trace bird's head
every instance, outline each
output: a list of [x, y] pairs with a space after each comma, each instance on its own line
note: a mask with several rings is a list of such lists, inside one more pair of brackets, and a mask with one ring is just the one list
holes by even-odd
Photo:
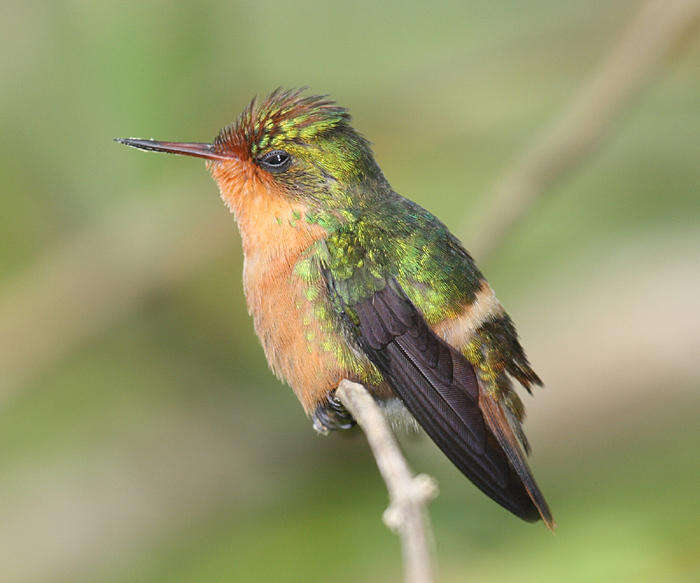
[[325, 96], [303, 96], [304, 89], [283, 90], [278, 88], [263, 100], [253, 99], [234, 122], [222, 129], [212, 143], [173, 142], [133, 139], [118, 139], [121, 143], [141, 149], [205, 158], [208, 168], [220, 187], [222, 198], [238, 217], [248, 211], [252, 201], [262, 198], [276, 208], [275, 202], [297, 204], [319, 211], [344, 210], [351, 206], [357, 193], [386, 183], [373, 157], [368, 141], [351, 127], [349, 112]]

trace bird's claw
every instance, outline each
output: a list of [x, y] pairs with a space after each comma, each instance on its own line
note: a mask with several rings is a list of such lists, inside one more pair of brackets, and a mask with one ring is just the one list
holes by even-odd
[[326, 397], [325, 401], [318, 405], [312, 416], [314, 430], [325, 435], [334, 430], [342, 430], [352, 428], [356, 423], [352, 416], [335, 395], [334, 391]]

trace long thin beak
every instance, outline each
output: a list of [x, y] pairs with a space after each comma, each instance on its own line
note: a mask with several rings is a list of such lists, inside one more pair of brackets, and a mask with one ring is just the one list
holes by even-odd
[[115, 138], [115, 141], [141, 150], [161, 152], [203, 158], [213, 160], [224, 160], [235, 159], [234, 155], [217, 152], [214, 145], [207, 143], [185, 142], [167, 142], [141, 139], [127, 138]]

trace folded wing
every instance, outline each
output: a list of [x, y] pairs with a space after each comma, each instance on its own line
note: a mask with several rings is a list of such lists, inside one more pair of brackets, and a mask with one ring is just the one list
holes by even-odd
[[[524, 520], [534, 521], [542, 517], [548, 525], [552, 525], [551, 514], [529, 470], [514, 436], [498, 425], [492, 427], [492, 419], [486, 419], [480, 407], [480, 392], [474, 369], [464, 356], [439, 338], [430, 328], [395, 280], [390, 280], [383, 289], [345, 306], [348, 315], [347, 319], [359, 345], [381, 372], [409, 411], [443, 452], [472, 482], [491, 498]], [[498, 417], [499, 406], [495, 401], [489, 403], [488, 415]], [[333, 293], [333, 282], [329, 280], [329, 290]]]

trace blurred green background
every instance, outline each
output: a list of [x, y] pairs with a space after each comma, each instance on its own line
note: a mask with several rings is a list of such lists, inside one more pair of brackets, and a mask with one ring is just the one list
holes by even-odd
[[[639, 2], [474, 1], [445, 3], [201, 2], [24, 2], [4, 1], [0, 23], [2, 211], [0, 215], [0, 581], [9, 583], [297, 581], [379, 582], [400, 580], [399, 542], [379, 521], [388, 498], [361, 433], [317, 437], [292, 394], [269, 374], [245, 307], [240, 277], [242, 263], [238, 234], [201, 162], [133, 152], [110, 141], [117, 135], [207, 141], [255, 94], [283, 86], [309, 85], [351, 107], [356, 127], [373, 141], [377, 157], [393, 187], [436, 213], [469, 244], [478, 226], [486, 192], [517, 154], [565, 108], [638, 10]], [[700, 300], [700, 45], [695, 37], [647, 91], [631, 103], [607, 141], [570, 179], [554, 188], [482, 268], [516, 321], [532, 361], [547, 385], [526, 401], [534, 468], [559, 525], [556, 535], [519, 521], [475, 490], [427, 439], [403, 438], [412, 467], [437, 477], [442, 494], [431, 506], [441, 581], [696, 581], [700, 571], [699, 470]]]

